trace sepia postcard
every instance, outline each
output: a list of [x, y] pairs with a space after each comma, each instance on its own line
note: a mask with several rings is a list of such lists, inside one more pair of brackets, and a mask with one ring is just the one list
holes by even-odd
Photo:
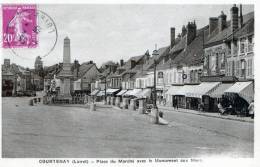
[[255, 109], [257, 86], [256, 82], [257, 66], [255, 26], [256, 6], [254, 2], [243, 3], [239, 2], [232, 2], [213, 4], [209, 2], [197, 3], [144, 3], [86, 3], [79, 1], [67, 3], [45, 3], [37, 2], [1, 3], [1, 84], [2, 104], [1, 121], [2, 133], [1, 166], [48, 166], [186, 166], [217, 166], [222, 165], [257, 166], [257, 131]]

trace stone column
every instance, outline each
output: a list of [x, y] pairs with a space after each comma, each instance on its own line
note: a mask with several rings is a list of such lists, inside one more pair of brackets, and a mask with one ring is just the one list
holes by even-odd
[[135, 103], [134, 99], [131, 99], [130, 102], [129, 109], [131, 110], [135, 110]]
[[123, 100], [122, 105], [123, 109], [127, 109], [128, 107], [128, 98], [123, 98]]
[[144, 101], [145, 100], [141, 99], [139, 101], [139, 106], [138, 111], [140, 114], [144, 114]]
[[110, 105], [113, 105], [113, 97], [111, 95], [110, 100]]
[[115, 104], [115, 106], [120, 107], [120, 97], [116, 97]]
[[107, 101], [109, 106], [111, 103], [111, 97], [109, 96], [107, 96]]
[[92, 96], [88, 96], [88, 104], [90, 104], [92, 102], [91, 97]]

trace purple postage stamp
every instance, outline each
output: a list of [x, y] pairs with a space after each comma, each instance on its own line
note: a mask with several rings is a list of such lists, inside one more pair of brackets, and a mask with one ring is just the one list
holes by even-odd
[[3, 6], [2, 4], [3, 32], [3, 48], [34, 48], [36, 47], [38, 42], [37, 39], [37, 34], [35, 30], [37, 26], [37, 22], [36, 5], [26, 4], [17, 5], [13, 4], [4, 4]]

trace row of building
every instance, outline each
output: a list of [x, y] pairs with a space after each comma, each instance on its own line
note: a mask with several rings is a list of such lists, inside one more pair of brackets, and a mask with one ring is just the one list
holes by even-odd
[[156, 84], [157, 100], [165, 105], [173, 106], [176, 99], [179, 107], [198, 109], [200, 103], [203, 103], [206, 111], [214, 111], [219, 101], [225, 101], [228, 106], [230, 102], [238, 108], [245, 108], [254, 98], [254, 12], [242, 15], [242, 7], [238, 8], [235, 4], [230, 10], [230, 20], [226, 20], [227, 16], [221, 11], [219, 16], [209, 18], [209, 24], [197, 30], [196, 22], [193, 21], [182, 27], [182, 31], [176, 36], [174, 26], [170, 30], [170, 34], [171, 40], [169, 45], [154, 51], [151, 56], [148, 51], [142, 55], [132, 57], [124, 63], [122, 59], [117, 67], [113, 64], [109, 64], [105, 71], [101, 73], [101, 77], [92, 85], [92, 89], [101, 90], [104, 92], [104, 83], [108, 89], [113, 89], [113, 91], [122, 90], [117, 95], [124, 96], [123, 92], [128, 93], [123, 90], [131, 90], [140, 89], [145, 90], [153, 87], [154, 83], [154, 67], [156, 63]]

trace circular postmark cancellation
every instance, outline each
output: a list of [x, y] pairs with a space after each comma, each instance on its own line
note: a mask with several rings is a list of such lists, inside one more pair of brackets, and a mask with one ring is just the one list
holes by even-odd
[[38, 56], [43, 58], [49, 55], [54, 49], [56, 45], [58, 37], [58, 32], [55, 24], [53, 20], [49, 15], [44, 12], [40, 10], [36, 10], [36, 5], [3, 5], [2, 10], [3, 8], [3, 48], [10, 49], [13, 54], [20, 57], [27, 59], [34, 59]]

